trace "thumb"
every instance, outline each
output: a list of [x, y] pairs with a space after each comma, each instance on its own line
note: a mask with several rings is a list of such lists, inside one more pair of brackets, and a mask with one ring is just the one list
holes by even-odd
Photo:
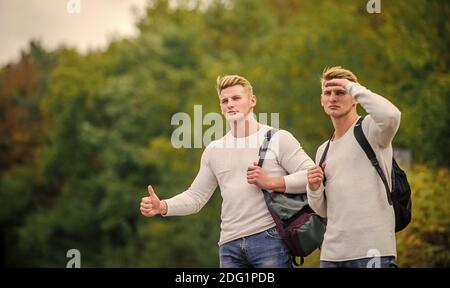
[[149, 184], [148, 189], [149, 196], [156, 196], [156, 194], [153, 189], [151, 185], [150, 186]]
[[321, 165], [322, 169], [323, 170], [324, 170], [326, 166], [326, 163], [324, 163]]
[[255, 166], [258, 166], [258, 163], [257, 162], [253, 162], [254, 167]]

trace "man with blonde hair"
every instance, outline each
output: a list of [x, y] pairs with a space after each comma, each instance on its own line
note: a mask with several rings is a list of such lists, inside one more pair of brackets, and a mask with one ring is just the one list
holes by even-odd
[[219, 244], [220, 267], [235, 268], [251, 267], [256, 268], [270, 267], [274, 268], [291, 267], [292, 260], [289, 251], [280, 236], [266, 205], [261, 189], [289, 193], [306, 193], [306, 171], [315, 164], [303, 150], [300, 144], [289, 132], [282, 130], [274, 134], [268, 153], [273, 157], [265, 156], [264, 169], [256, 165], [258, 160], [259, 144], [263, 143], [265, 135], [272, 127], [258, 123], [253, 114], [253, 110], [256, 104], [256, 97], [249, 81], [239, 75], [229, 75], [217, 78], [217, 90], [219, 97], [221, 111], [232, 128], [224, 137], [209, 144], [202, 154], [199, 172], [190, 187], [181, 194], [166, 200], [160, 200], [151, 186], [148, 186], [149, 196], [142, 198], [140, 209], [143, 215], [149, 217], [159, 214], [166, 216], [188, 215], [199, 212], [210, 198], [218, 185], [223, 199], [221, 214], [221, 228]]
[[[385, 186], [355, 137], [354, 132], [355, 125], [362, 125], [362, 131], [373, 149], [385, 175], [391, 175], [392, 163], [392, 141], [399, 127], [401, 113], [391, 102], [360, 85], [356, 77], [351, 71], [338, 67], [324, 70], [321, 81], [322, 86], [321, 103], [325, 112], [331, 119], [334, 129], [333, 137], [318, 148], [316, 156], [316, 163], [324, 161], [322, 167], [316, 166], [308, 170], [308, 180], [307, 193], [310, 206], [320, 215], [327, 218], [327, 226], [321, 250], [320, 265], [325, 268], [340, 267], [396, 267], [396, 247], [394, 211], [387, 198]], [[357, 113], [357, 103], [361, 105], [369, 115], [362, 119]], [[388, 176], [389, 187], [392, 181]]]

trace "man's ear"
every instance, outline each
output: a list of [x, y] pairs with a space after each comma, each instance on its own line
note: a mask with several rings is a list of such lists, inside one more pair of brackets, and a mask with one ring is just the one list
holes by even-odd
[[257, 100], [255, 95], [252, 95], [250, 100], [251, 102], [251, 106], [252, 108], [256, 106]]

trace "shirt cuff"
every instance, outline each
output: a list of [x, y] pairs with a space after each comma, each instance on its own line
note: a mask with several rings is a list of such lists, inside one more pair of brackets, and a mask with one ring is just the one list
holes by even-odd
[[306, 188], [307, 189], [307, 193], [308, 197], [313, 198], [319, 200], [323, 197], [325, 186], [324, 188], [323, 183], [321, 183], [321, 184], [317, 190], [311, 190], [308, 184]]
[[345, 87], [345, 88], [350, 95], [351, 95], [354, 99], [356, 94], [355, 90], [356, 90], [355, 88], [359, 86], [361, 86], [361, 85], [355, 82], [351, 82], [351, 80]]
[[161, 201], [165, 201], [167, 206], [167, 211], [165, 215], [159, 214], [163, 217], [172, 216], [168, 213], [170, 213], [169, 210], [170, 212], [170, 207], [169, 203], [170, 199], [161, 199]]
[[[283, 176], [285, 184], [285, 193], [294, 194], [299, 194], [306, 193], [305, 184], [305, 182], [301, 180], [301, 176], [293, 174]], [[306, 170], [305, 172], [305, 178], [306, 176]]]

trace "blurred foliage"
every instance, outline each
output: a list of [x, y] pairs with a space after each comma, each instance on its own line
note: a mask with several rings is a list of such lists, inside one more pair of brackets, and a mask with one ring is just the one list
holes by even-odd
[[410, 174], [413, 197], [413, 218], [411, 224], [403, 231], [397, 234], [398, 243], [398, 253], [399, 265], [402, 267], [450, 267], [450, 221], [449, 212], [450, 202], [448, 194], [450, 187], [448, 180], [450, 176], [450, 170], [446, 168], [440, 168], [434, 170], [418, 164]]
[[[406, 267], [449, 267], [449, 190], [447, 185], [449, 150], [449, 63], [448, 44], [450, 4], [442, 0], [384, 1], [381, 14], [368, 14], [365, 9], [367, 1], [259, 0], [168, 1], [153, 0], [136, 24], [140, 32], [135, 39], [114, 39], [105, 50], [82, 54], [68, 47], [47, 52], [38, 41], [32, 41], [20, 61], [1, 67], [0, 75], [0, 266], [21, 267], [65, 267], [67, 250], [74, 248], [81, 250], [82, 267], [217, 267], [221, 198], [218, 190], [200, 213], [191, 216], [147, 219], [141, 216], [138, 207], [149, 183], [161, 198], [171, 197], [185, 190], [197, 173], [202, 149], [174, 149], [169, 140], [176, 127], [170, 124], [172, 115], [181, 111], [193, 117], [194, 105], [201, 104], [203, 113], [220, 112], [214, 83], [217, 75], [242, 74], [252, 82], [258, 101], [256, 113], [280, 113], [280, 127], [289, 130], [298, 138], [309, 155], [314, 156], [315, 150], [329, 135], [332, 126], [319, 104], [320, 85], [319, 78], [324, 67], [340, 65], [354, 71], [363, 85], [388, 98], [402, 110], [402, 123], [393, 145], [411, 149], [416, 164], [410, 174], [414, 200], [413, 223], [398, 235], [399, 265]], [[305, 267], [318, 267], [319, 256], [318, 252], [306, 259]]]

